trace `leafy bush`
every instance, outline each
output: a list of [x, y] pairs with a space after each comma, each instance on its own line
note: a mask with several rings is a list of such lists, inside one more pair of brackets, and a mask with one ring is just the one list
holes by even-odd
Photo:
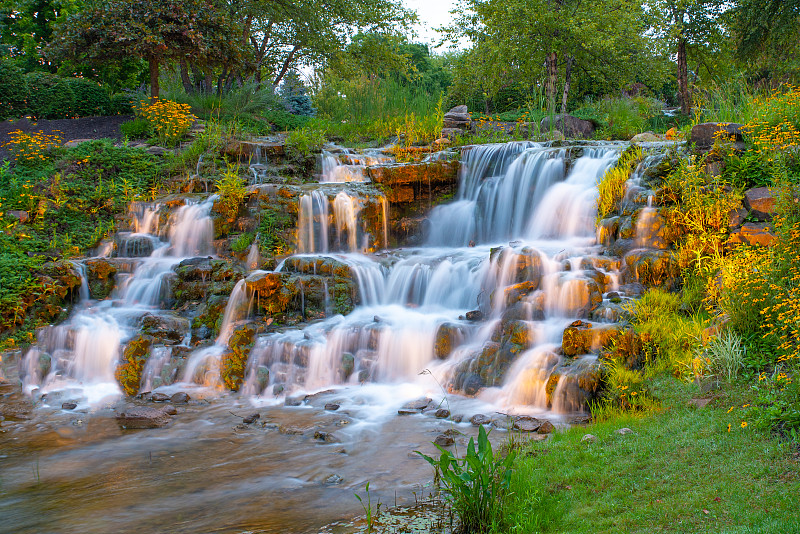
[[233, 221], [236, 217], [242, 202], [247, 195], [246, 186], [246, 182], [239, 175], [239, 165], [229, 163], [227, 169], [223, 172], [221, 177], [215, 182], [219, 196], [218, 204], [219, 206], [218, 210], [225, 216], [228, 221]]
[[32, 72], [25, 75], [28, 94], [28, 110], [35, 119], [59, 119], [74, 117], [75, 95], [70, 86], [64, 78], [40, 72]]
[[286, 147], [287, 149], [296, 151], [305, 156], [308, 156], [314, 153], [319, 152], [326, 141], [326, 136], [325, 131], [309, 127], [305, 127], [300, 129], [291, 131], [286, 138]]
[[115, 115], [133, 114], [133, 104], [132, 106], [133, 99], [130, 94], [120, 93], [110, 96], [109, 110], [109, 114]]
[[627, 140], [644, 130], [650, 118], [662, 114], [662, 103], [656, 100], [643, 97], [625, 98], [605, 97], [597, 102], [583, 107], [575, 112], [575, 116], [589, 120], [593, 120], [600, 123], [602, 127], [598, 132], [598, 137]]
[[149, 121], [143, 118], [136, 118], [120, 124], [120, 131], [123, 136], [134, 139], [143, 139], [149, 137], [151, 134], [151, 126]]
[[230, 247], [233, 252], [238, 253], [244, 252], [246, 250], [250, 247], [255, 237], [253, 233], [242, 233], [232, 242]]
[[477, 446], [474, 442], [474, 438], [470, 438], [465, 457], [459, 459], [449, 451], [437, 445], [441, 454], [438, 460], [418, 452], [434, 468], [436, 476], [446, 493], [446, 498], [459, 518], [458, 533], [485, 533], [502, 524], [504, 519], [503, 509], [508, 493], [516, 453], [512, 451], [505, 457], [496, 458], [484, 427], [480, 425]]
[[18, 117], [24, 115], [27, 109], [27, 82], [22, 70], [8, 60], [0, 59], [0, 120]]
[[111, 105], [111, 101], [106, 91], [97, 83], [87, 79], [81, 78], [67, 78], [66, 81], [74, 95], [74, 105], [73, 110], [76, 117], [85, 117], [105, 115], [109, 113]]

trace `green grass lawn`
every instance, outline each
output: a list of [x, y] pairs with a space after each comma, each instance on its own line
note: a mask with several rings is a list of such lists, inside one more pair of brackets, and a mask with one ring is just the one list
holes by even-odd
[[[730, 386], [701, 395], [698, 386], [663, 377], [654, 383], [654, 392], [662, 401], [662, 411], [641, 417], [624, 416], [586, 427], [576, 427], [557, 433], [547, 442], [529, 444], [521, 450], [513, 482], [507, 532], [607, 533], [628, 532], [723, 533], [783, 533], [800, 532], [800, 456], [797, 449], [764, 431], [754, 430], [752, 424], [742, 427], [749, 392], [744, 388]], [[699, 409], [688, 404], [692, 397], [714, 398], [706, 407]], [[597, 437], [596, 443], [580, 442], [587, 432]], [[628, 427], [634, 432], [623, 436], [615, 431]]]

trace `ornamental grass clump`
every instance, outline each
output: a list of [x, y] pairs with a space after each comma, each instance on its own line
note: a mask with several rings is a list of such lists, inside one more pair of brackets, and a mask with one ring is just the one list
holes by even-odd
[[186, 133], [197, 118], [192, 114], [189, 105], [167, 100], [156, 99], [149, 101], [144, 100], [134, 107], [134, 111], [137, 116], [148, 121], [151, 129], [159, 144], [167, 146], [175, 146]]
[[598, 184], [599, 196], [597, 203], [597, 221], [601, 220], [618, 209], [620, 203], [624, 197], [627, 189], [627, 182], [631, 175], [643, 158], [643, 154], [641, 148], [637, 147], [632, 147], [624, 152], [616, 164], [610, 169], [606, 173]]

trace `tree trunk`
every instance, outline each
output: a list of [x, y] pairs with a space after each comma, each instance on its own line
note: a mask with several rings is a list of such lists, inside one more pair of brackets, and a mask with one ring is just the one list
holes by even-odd
[[555, 112], [556, 93], [556, 89], [558, 69], [556, 52], [551, 52], [547, 57], [547, 68], [548, 78], [546, 88], [546, 93], [548, 104], [548, 112], [551, 114]]
[[206, 71], [205, 78], [205, 92], [209, 94], [213, 93], [213, 84], [212, 71]]
[[277, 87], [284, 76], [288, 70], [293, 60], [296, 53], [300, 48], [300, 45], [295, 45], [285, 60], [280, 72], [276, 78], [273, 82], [273, 87]]
[[150, 57], [148, 60], [149, 65], [150, 81], [150, 86], [151, 100], [158, 99], [160, 90], [159, 85], [159, 61], [155, 58]]
[[189, 76], [188, 67], [186, 63], [185, 59], [181, 59], [180, 64], [180, 75], [183, 86], [188, 95], [194, 92], [194, 87], [191, 80]]
[[571, 55], [567, 55], [565, 58], [566, 65], [565, 66], [565, 79], [562, 98], [561, 109], [561, 114], [566, 114], [567, 112], [568, 95], [570, 90], [571, 82], [571, 74], [572, 68], [574, 61], [574, 57]]
[[686, 44], [686, 39], [681, 36], [678, 46], [678, 72], [677, 79], [680, 103], [682, 113], [687, 116], [691, 114], [692, 108], [691, 94], [689, 86], [688, 75], [688, 68]]

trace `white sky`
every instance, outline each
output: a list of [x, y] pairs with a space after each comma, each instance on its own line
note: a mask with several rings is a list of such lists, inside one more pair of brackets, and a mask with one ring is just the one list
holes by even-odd
[[455, 0], [402, 0], [406, 7], [416, 10], [419, 16], [420, 22], [416, 29], [419, 35], [417, 40], [429, 44], [437, 41], [441, 38], [433, 29], [445, 25], [450, 21], [450, 16], [449, 11], [455, 7]]

